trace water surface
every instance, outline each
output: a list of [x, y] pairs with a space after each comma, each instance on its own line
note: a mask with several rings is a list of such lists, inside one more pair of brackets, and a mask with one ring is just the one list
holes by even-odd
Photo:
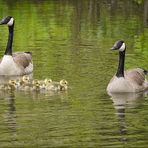
[[[13, 51], [31, 51], [33, 54], [34, 70], [33, 77], [36, 79], [41, 79], [50, 78], [54, 80], [66, 79], [69, 83], [70, 88], [67, 92], [51, 93], [29, 92], [20, 91], [12, 92], [0, 92], [0, 147], [104, 147], [134, 147], [147, 147], [148, 143], [147, 132], [148, 134], [148, 113], [147, 109], [148, 105], [148, 97], [146, 93], [134, 94], [122, 94], [109, 96], [106, 92], [106, 87], [113, 74], [116, 72], [118, 61], [118, 53], [110, 51], [110, 48], [115, 41], [119, 39], [124, 39], [127, 45], [126, 63], [125, 68], [140, 67], [148, 68], [148, 2], [147, 0], [142, 2], [134, 0], [64, 0], [39, 1], [39, 0], [20, 2], [22, 1], [14, 0], [13, 2], [1, 0], [0, 11], [1, 17], [8, 15], [12, 15], [15, 19], [15, 31]], [[0, 56], [3, 55], [7, 41], [8, 31], [6, 26], [0, 26]]]

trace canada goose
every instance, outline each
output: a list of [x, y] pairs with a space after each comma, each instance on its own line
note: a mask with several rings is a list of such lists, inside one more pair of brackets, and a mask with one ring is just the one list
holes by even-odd
[[6, 24], [8, 25], [9, 33], [7, 45], [3, 58], [0, 61], [0, 75], [23, 75], [31, 73], [33, 71], [32, 54], [31, 52], [20, 52], [12, 53], [13, 34], [14, 30], [14, 18], [10, 16], [7, 16], [0, 20], [0, 25]]
[[60, 82], [53, 81], [49, 83], [46, 87], [46, 90], [53, 91], [63, 91], [68, 89], [68, 85], [67, 87], [68, 82], [67, 81], [63, 79], [64, 80], [60, 80]]
[[143, 91], [147, 89], [148, 89], [148, 83], [146, 79], [146, 77], [147, 71], [141, 68], [136, 68], [125, 71], [124, 70], [124, 64], [125, 58], [126, 46], [124, 41], [122, 40], [118, 40], [120, 41], [115, 42], [114, 46], [110, 49], [115, 50], [119, 50], [119, 63], [116, 75], [111, 79], [107, 87], [107, 91], [110, 92], [138, 92]]

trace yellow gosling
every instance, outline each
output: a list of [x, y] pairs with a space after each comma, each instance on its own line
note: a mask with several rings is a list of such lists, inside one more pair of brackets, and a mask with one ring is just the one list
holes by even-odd
[[44, 79], [46, 80], [42, 80], [38, 81], [40, 82], [40, 88], [43, 90], [47, 88], [45, 87], [53, 81], [50, 79]]
[[5, 85], [5, 90], [12, 90], [13, 91], [17, 89], [17, 85], [16, 80], [9, 80], [8, 84]]
[[68, 86], [67, 87], [68, 82], [67, 81], [63, 79], [64, 80], [62, 80], [59, 82], [54, 81], [50, 83], [46, 86], [46, 90], [51, 91], [62, 91], [67, 90]]
[[64, 80], [60, 80], [61, 91], [62, 90], [67, 90], [68, 88], [68, 82], [67, 81], [63, 79]]
[[36, 79], [32, 81], [32, 85], [31, 90], [34, 91], [40, 91], [41, 87], [41, 84], [39, 80]]
[[17, 81], [17, 83], [18, 87], [23, 85], [27, 85], [30, 84], [30, 80], [29, 76], [25, 75], [23, 77]]

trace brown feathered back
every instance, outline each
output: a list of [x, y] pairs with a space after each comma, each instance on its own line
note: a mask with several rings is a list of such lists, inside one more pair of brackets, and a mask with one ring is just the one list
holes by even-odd
[[139, 84], [137, 85], [142, 85], [144, 83], [145, 79], [145, 74], [143, 69], [139, 68], [134, 68], [136, 69], [127, 70], [125, 73], [125, 79], [127, 79], [133, 82]]
[[24, 67], [22, 68], [27, 68], [25, 67], [29, 66], [30, 63], [32, 63], [32, 53], [30, 52], [15, 52], [17, 53], [13, 53], [13, 55], [12, 55], [14, 60], [18, 65]]

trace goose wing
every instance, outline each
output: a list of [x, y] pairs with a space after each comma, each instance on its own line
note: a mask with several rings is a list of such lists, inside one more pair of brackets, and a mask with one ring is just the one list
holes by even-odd
[[132, 69], [125, 71], [125, 79], [126, 79], [133, 82], [134, 83], [138, 84], [139, 85], [143, 85], [146, 79], [146, 77], [147, 71], [141, 68], [134, 68], [136, 69]]
[[30, 63], [32, 63], [32, 53], [30, 52], [15, 52], [17, 53], [13, 53], [13, 55], [12, 55], [15, 62], [16, 63], [20, 66], [22, 66], [24, 69], [29, 66]]

